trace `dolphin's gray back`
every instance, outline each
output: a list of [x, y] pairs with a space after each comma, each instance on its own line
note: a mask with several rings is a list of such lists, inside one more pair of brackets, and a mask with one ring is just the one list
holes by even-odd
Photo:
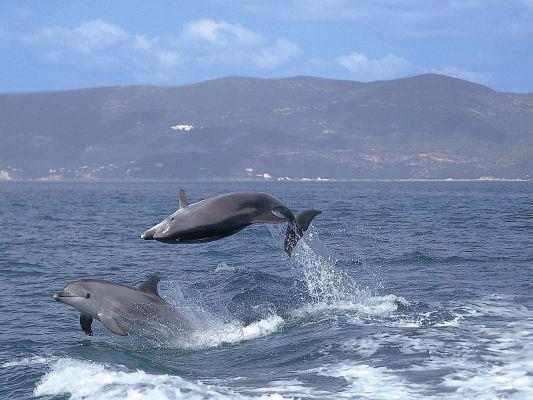
[[151, 228], [141, 233], [140, 238], [146, 240], [156, 240], [161, 242], [173, 244], [180, 243], [202, 243], [216, 240], [233, 235], [248, 226], [257, 223], [276, 224], [288, 222], [284, 242], [286, 252], [290, 255], [297, 243], [309, 226], [314, 217], [321, 212], [317, 210], [307, 210], [299, 214], [298, 219], [281, 201], [266, 193], [252, 192], [240, 192], [225, 194], [213, 197], [188, 205], [184, 189], [179, 190], [179, 209]]
[[189, 205], [188, 207], [179, 209], [174, 215], [179, 218], [179, 227], [182, 232], [204, 231], [207, 229], [217, 229], [217, 227], [222, 227], [226, 229], [230, 226], [247, 225], [251, 223], [256, 216], [272, 210], [272, 208], [284, 205], [279, 200], [272, 196], [265, 193], [242, 192], [221, 195], [206, 199]]
[[97, 307], [99, 312], [106, 314], [116, 319], [123, 329], [130, 333], [134, 333], [140, 328], [145, 328], [155, 324], [169, 324], [176, 327], [180, 327], [184, 330], [189, 330], [190, 326], [188, 322], [178, 311], [162, 298], [156, 294], [146, 292], [129, 286], [106, 281], [96, 280], [86, 280], [84, 282], [91, 294], [91, 299]]
[[254, 192], [239, 192], [225, 194], [213, 197], [188, 205], [184, 191], [180, 189], [180, 208], [162, 221], [141, 234], [141, 238], [147, 240], [156, 240], [167, 243], [202, 243], [220, 239], [234, 234], [253, 223], [267, 223], [274, 224], [288, 222], [294, 226], [295, 218], [293, 214], [281, 201], [266, 193]]

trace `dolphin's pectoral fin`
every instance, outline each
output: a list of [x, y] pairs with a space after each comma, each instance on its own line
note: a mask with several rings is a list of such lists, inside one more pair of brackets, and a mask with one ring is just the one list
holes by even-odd
[[186, 198], [185, 191], [183, 188], [180, 188], [179, 191], [179, 208], [184, 208], [188, 207], [188, 203]]
[[157, 289], [158, 284], [160, 280], [160, 277], [156, 275], [151, 275], [146, 281], [139, 285], [138, 289], [144, 292], [152, 294], [159, 296]]
[[91, 327], [93, 319], [91, 315], [85, 313], [81, 313], [80, 316], [80, 324], [83, 332], [87, 335], [92, 336], [93, 334]]
[[127, 332], [122, 328], [119, 325], [115, 319], [107, 314], [99, 313], [98, 318], [106, 328], [115, 334], [122, 336], [126, 336]]
[[268, 223], [277, 224], [286, 222], [287, 220], [286, 218], [278, 216], [272, 213], [272, 211], [267, 211], [261, 214], [260, 214], [254, 218], [251, 222], [252, 224], [255, 223]]

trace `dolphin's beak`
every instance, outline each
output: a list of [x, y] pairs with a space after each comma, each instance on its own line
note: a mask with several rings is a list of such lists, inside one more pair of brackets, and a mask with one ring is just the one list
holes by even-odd
[[157, 229], [151, 228], [142, 233], [140, 236], [141, 239], [146, 240], [152, 240], [154, 239], [154, 235]]
[[59, 301], [61, 301], [62, 298], [73, 297], [80, 297], [82, 296], [65, 291], [60, 291], [58, 292], [54, 292], [52, 295], [53, 299]]
[[61, 301], [63, 299], [61, 298], [70, 297], [73, 296], [67, 292], [63, 291], [58, 291], [60, 292], [54, 292], [52, 295], [53, 299], [57, 301]]

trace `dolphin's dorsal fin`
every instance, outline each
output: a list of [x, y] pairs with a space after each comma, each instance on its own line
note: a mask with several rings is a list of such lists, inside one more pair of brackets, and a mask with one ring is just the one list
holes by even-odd
[[138, 289], [141, 291], [159, 296], [157, 289], [158, 284], [160, 280], [160, 277], [156, 275], [151, 275], [146, 281], [139, 285]]
[[185, 191], [183, 188], [180, 188], [179, 191], [179, 208], [184, 208], [188, 207], [188, 203], [186, 198]]

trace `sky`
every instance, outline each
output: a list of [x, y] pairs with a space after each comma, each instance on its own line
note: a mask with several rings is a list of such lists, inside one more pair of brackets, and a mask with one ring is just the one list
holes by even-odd
[[387, 80], [431, 72], [443, 74], [483, 84], [500, 91], [517, 92], [533, 92], [533, 0], [269, 0], [198, 0], [188, 1], [166, 0], [93, 0], [89, 1], [67, 0], [1, 0], [0, 5], [0, 92], [55, 90], [103, 86], [139, 84], [175, 86], [228, 76], [247, 76], [270, 78], [304, 75], [361, 81]]

